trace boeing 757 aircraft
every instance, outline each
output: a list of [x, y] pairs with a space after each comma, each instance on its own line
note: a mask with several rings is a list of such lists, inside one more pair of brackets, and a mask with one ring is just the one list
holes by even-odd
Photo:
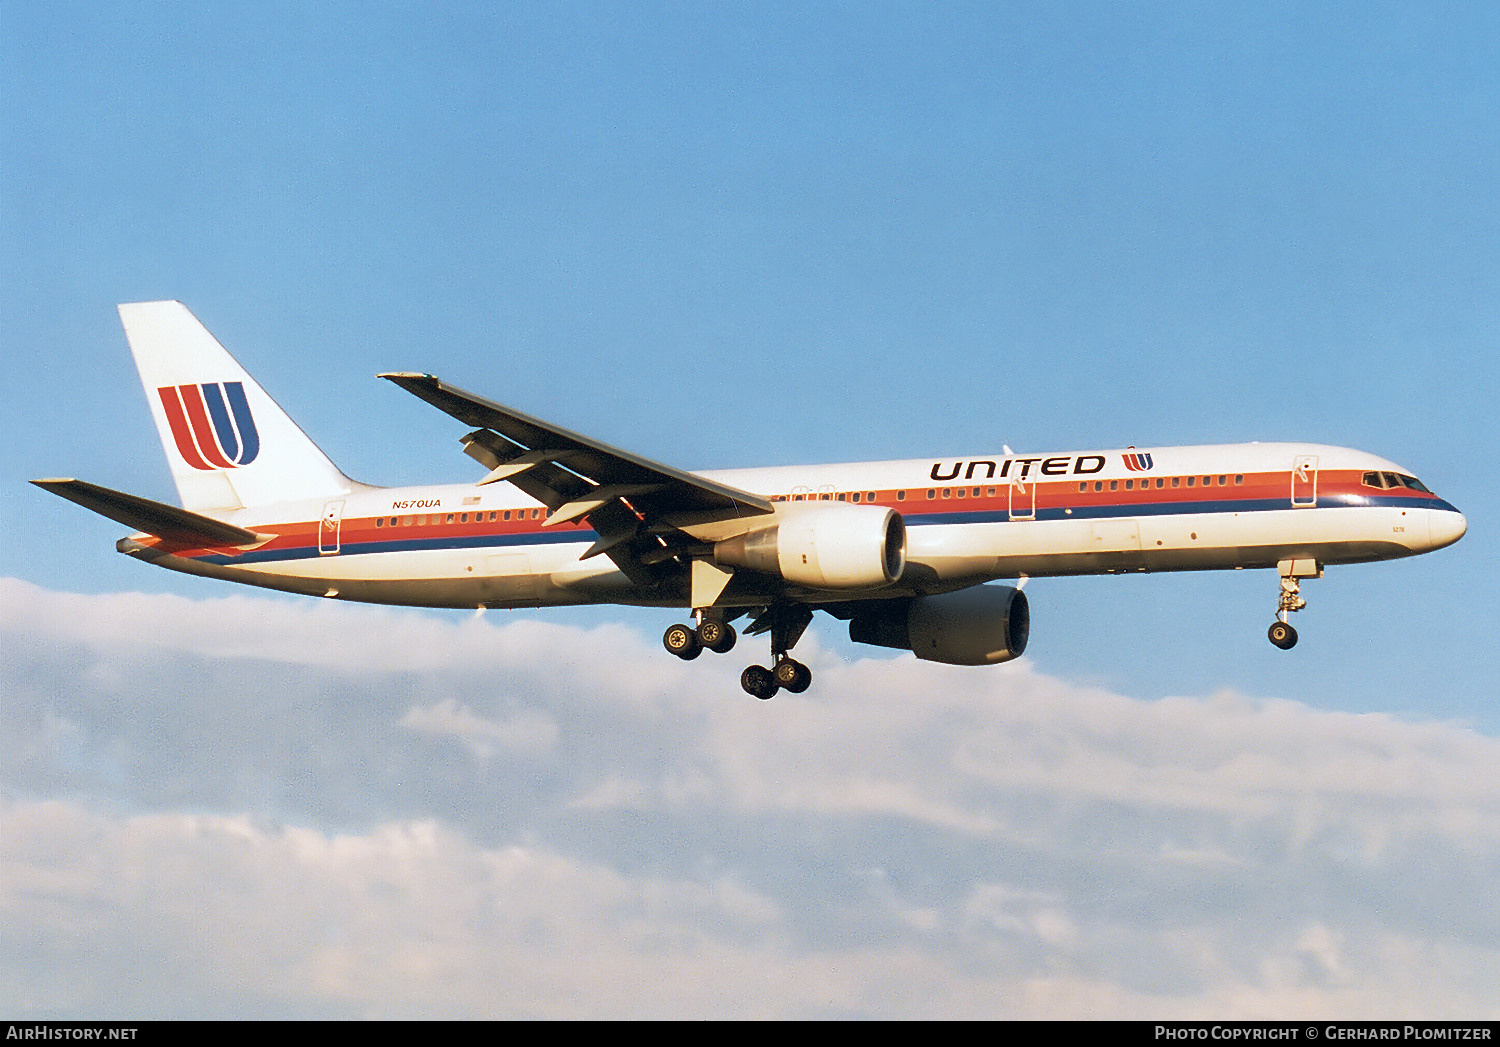
[[1404, 557], [1448, 546], [1466, 533], [1465, 517], [1400, 466], [1361, 451], [1288, 443], [1076, 451], [750, 469], [695, 473], [651, 461], [476, 396], [423, 373], [380, 375], [465, 424], [464, 451], [488, 471], [469, 483], [388, 489], [351, 480], [331, 462], [180, 302], [150, 302], [118, 307], [181, 500], [179, 508], [69, 478], [32, 482], [137, 531], [116, 545], [124, 554], [177, 571], [325, 598], [431, 607], [512, 608], [597, 603], [688, 608], [693, 624], [673, 624], [663, 635], [666, 649], [683, 660], [731, 650], [741, 616], [749, 634], [770, 633], [771, 665], [746, 668], [741, 686], [759, 699], [807, 689], [812, 674], [789, 654], [817, 610], [847, 621], [852, 640], [910, 651], [920, 659], [962, 665], [995, 664], [1023, 654], [1030, 629], [1029, 601], [1018, 586], [987, 583], [1041, 576], [1250, 568], [1275, 569], [1281, 590], [1269, 641], [1284, 649], [1297, 643], [1288, 613], [1301, 609], [1300, 580], [1319, 577], [1326, 566]]

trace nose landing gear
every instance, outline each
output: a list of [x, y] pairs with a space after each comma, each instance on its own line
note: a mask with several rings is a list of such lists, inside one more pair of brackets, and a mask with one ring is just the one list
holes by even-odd
[[1277, 620], [1268, 628], [1268, 640], [1277, 647], [1286, 651], [1296, 645], [1298, 638], [1297, 630], [1287, 622], [1289, 613], [1303, 609], [1307, 601], [1300, 596], [1300, 579], [1322, 577], [1322, 568], [1313, 560], [1285, 560], [1278, 563], [1278, 572], [1280, 577], [1281, 593], [1277, 611]]
[[1278, 621], [1271, 625], [1268, 631], [1268, 638], [1273, 645], [1285, 650], [1295, 646], [1298, 638], [1295, 628], [1286, 622]]

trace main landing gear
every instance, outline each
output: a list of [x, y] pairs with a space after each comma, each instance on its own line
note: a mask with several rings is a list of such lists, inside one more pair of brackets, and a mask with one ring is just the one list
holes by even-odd
[[723, 620], [703, 617], [696, 628], [681, 624], [671, 625], [664, 634], [663, 643], [668, 651], [684, 660], [692, 660], [698, 657], [704, 649], [721, 654], [730, 651], [737, 641], [737, 633], [733, 626]]
[[[778, 605], [765, 609], [747, 628], [747, 634], [771, 633], [772, 667], [751, 665], [741, 674], [741, 686], [748, 694], [765, 701], [783, 689], [795, 694], [805, 692], [811, 684], [811, 673], [807, 666], [790, 657], [789, 652], [812, 620], [812, 611], [803, 605]], [[680, 624], [669, 627], [662, 638], [667, 651], [685, 660], [693, 660], [705, 649], [724, 654], [734, 646], [737, 636], [732, 624], [697, 611], [697, 627]]]
[[1295, 646], [1298, 640], [1297, 630], [1287, 622], [1289, 613], [1303, 609], [1307, 601], [1300, 596], [1300, 579], [1321, 577], [1322, 569], [1312, 560], [1286, 560], [1277, 564], [1280, 577], [1281, 592], [1277, 613], [1277, 620], [1268, 628], [1268, 639], [1276, 647], [1287, 650]]
[[751, 696], [764, 700], [770, 699], [782, 688], [792, 693], [802, 693], [811, 685], [811, 673], [807, 666], [791, 658], [784, 652], [775, 658], [774, 667], [769, 669], [759, 665], [748, 666], [741, 675], [741, 687]]

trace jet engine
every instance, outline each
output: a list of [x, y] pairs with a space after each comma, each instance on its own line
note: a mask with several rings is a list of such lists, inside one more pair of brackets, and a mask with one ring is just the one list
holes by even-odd
[[820, 502], [784, 506], [774, 525], [715, 543], [712, 559], [720, 566], [743, 568], [777, 576], [793, 584], [820, 589], [859, 589], [883, 587], [899, 580], [906, 563], [906, 532], [902, 516], [889, 508]]
[[912, 651], [919, 659], [957, 665], [980, 665], [1001, 663], [1022, 655], [1029, 637], [1029, 605], [1024, 593], [1015, 587], [983, 585], [950, 593], [891, 602], [874, 610], [857, 615], [850, 620], [850, 636], [853, 641]]

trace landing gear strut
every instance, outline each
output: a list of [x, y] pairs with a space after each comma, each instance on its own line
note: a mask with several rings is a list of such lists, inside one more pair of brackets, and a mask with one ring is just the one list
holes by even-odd
[[1280, 576], [1281, 593], [1277, 611], [1277, 620], [1268, 628], [1268, 639], [1275, 646], [1284, 650], [1290, 649], [1297, 643], [1298, 637], [1296, 630], [1287, 620], [1290, 613], [1304, 608], [1307, 601], [1300, 596], [1300, 579], [1321, 577], [1322, 569], [1312, 560], [1285, 560], [1278, 563], [1278, 572]]

